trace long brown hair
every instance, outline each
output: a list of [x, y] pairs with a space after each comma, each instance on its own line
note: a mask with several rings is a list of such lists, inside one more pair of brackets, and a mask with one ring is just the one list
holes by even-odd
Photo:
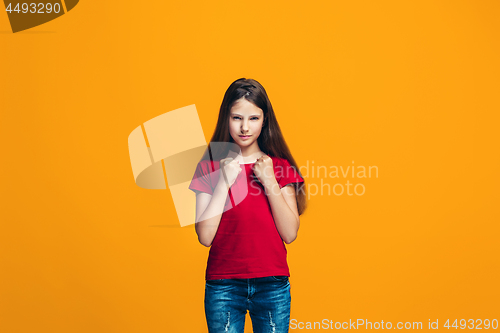
[[[243, 97], [248, 101], [252, 103], [263, 111], [264, 117], [262, 130], [257, 140], [260, 149], [267, 155], [286, 159], [298, 174], [303, 178], [291, 153], [284, 139], [272, 106], [264, 87], [258, 82], [252, 79], [240, 78], [232, 83], [227, 90], [224, 96], [220, 109], [217, 124], [209, 144], [201, 160], [219, 160], [226, 157], [231, 145], [217, 144], [212, 146], [212, 143], [222, 143], [226, 142], [235, 144], [229, 132], [229, 121], [230, 111], [235, 102]], [[306, 209], [305, 179], [304, 182], [298, 186], [296, 193], [298, 212], [300, 216]]]

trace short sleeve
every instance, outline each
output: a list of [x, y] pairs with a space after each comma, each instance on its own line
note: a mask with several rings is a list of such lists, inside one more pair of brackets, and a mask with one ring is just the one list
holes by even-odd
[[300, 174], [298, 170], [291, 165], [286, 159], [281, 159], [277, 169], [276, 174], [279, 186], [282, 188], [287, 185], [292, 184], [298, 185], [299, 183], [303, 183], [304, 181]]
[[208, 164], [201, 161], [197, 166], [192, 180], [189, 186], [189, 189], [195, 192], [204, 192], [212, 195], [214, 191], [211, 184], [210, 174], [210, 170], [208, 168]]

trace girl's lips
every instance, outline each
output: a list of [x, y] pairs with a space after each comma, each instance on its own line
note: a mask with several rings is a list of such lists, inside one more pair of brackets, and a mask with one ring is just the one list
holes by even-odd
[[243, 139], [246, 139], [250, 137], [251, 136], [240, 136], [242, 135], [238, 136]]

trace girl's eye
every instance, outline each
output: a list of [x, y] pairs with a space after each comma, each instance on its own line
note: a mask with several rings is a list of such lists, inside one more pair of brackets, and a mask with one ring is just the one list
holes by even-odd
[[[236, 120], [241, 119], [240, 117], [236, 116], [235, 115], [232, 119]], [[251, 120], [257, 120], [260, 118], [256, 117], [252, 117]]]

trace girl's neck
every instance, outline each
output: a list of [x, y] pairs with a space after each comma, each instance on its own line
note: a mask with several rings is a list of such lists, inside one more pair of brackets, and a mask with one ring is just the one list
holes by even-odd
[[256, 155], [258, 155], [259, 156], [255, 158], [257, 158], [264, 154], [260, 149], [258, 146], [252, 150], [251, 147], [245, 147], [242, 149], [241, 150], [241, 155], [245, 158], [251, 158]]
[[258, 158], [265, 154], [263, 153], [257, 145], [257, 149], [250, 149], [253, 147], [244, 147], [239, 154], [235, 152], [231, 151], [229, 155], [228, 156], [238, 161], [242, 164], [247, 164], [255, 162]]

